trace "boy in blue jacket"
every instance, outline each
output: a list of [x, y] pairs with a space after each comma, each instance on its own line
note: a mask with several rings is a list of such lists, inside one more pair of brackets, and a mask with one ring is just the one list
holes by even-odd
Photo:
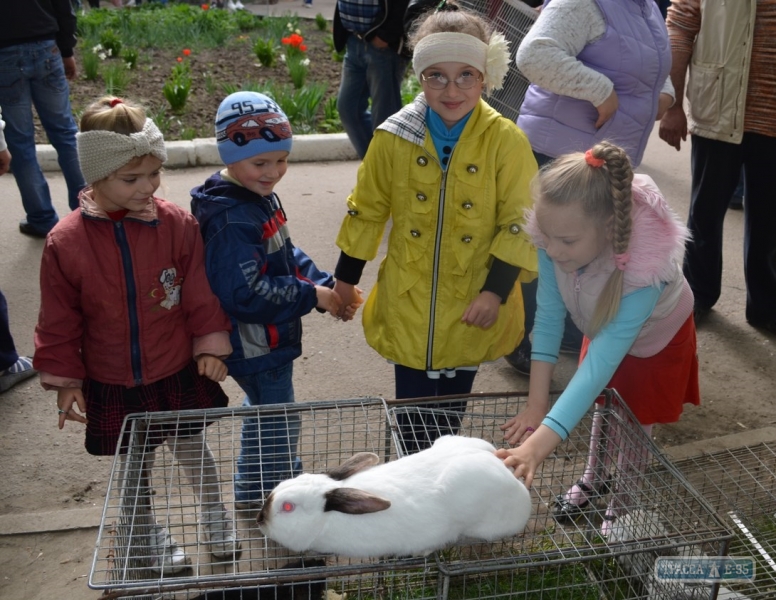
[[[235, 352], [226, 361], [230, 374], [246, 394], [243, 406], [294, 403], [293, 360], [301, 355], [302, 317], [316, 308], [336, 316], [342, 301], [333, 290], [334, 280], [330, 274], [320, 271], [309, 257], [291, 242], [285, 213], [274, 188], [286, 172], [288, 156], [292, 146], [292, 133], [288, 118], [274, 101], [262, 94], [242, 91], [227, 96], [219, 106], [215, 127], [219, 154], [226, 167], [208, 178], [204, 184], [192, 190], [192, 212], [199, 222], [205, 244], [207, 273], [210, 284], [232, 322], [231, 342]], [[243, 423], [240, 454], [235, 475], [235, 505], [244, 509], [260, 507], [264, 497], [278, 482], [301, 473], [301, 463], [296, 454], [300, 423], [298, 415], [278, 413], [276, 417], [246, 418]]]

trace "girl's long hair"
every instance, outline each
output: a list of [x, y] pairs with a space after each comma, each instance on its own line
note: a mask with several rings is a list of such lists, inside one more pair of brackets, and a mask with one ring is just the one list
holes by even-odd
[[[594, 159], [603, 161], [602, 166], [595, 166], [588, 161], [585, 153], [574, 153], [561, 156], [544, 167], [534, 181], [534, 198], [553, 206], [564, 206], [576, 202], [580, 203], [585, 214], [592, 219], [602, 224], [610, 223], [614, 255], [627, 254], [632, 228], [632, 189], [633, 171], [624, 149], [607, 142], [600, 142], [589, 151]], [[592, 339], [618, 312], [622, 295], [624, 271], [617, 267], [611, 274], [598, 299], [586, 333]]]

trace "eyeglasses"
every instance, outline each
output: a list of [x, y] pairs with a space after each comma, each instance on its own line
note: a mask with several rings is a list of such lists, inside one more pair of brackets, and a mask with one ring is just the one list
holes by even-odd
[[[421, 74], [421, 78], [431, 89], [440, 90], [446, 89], [451, 80], [439, 73], [435, 73], [428, 76]], [[470, 89], [483, 79], [480, 75], [475, 75], [471, 73], [463, 73], [453, 81], [459, 89]]]

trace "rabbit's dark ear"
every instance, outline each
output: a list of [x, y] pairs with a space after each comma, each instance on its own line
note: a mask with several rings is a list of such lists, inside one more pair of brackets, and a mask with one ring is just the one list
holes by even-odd
[[380, 459], [376, 454], [368, 452], [362, 452], [356, 454], [337, 467], [330, 469], [326, 474], [334, 480], [341, 481], [360, 471], [367, 469], [379, 463]]
[[377, 512], [388, 509], [391, 505], [390, 501], [364, 491], [353, 488], [338, 488], [325, 493], [326, 501], [324, 511], [336, 511], [349, 514], [364, 514]]

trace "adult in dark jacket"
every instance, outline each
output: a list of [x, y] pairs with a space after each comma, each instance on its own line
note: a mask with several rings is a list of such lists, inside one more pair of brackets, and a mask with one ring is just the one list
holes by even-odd
[[6, 121], [5, 136], [12, 158], [11, 165], [27, 216], [19, 223], [20, 232], [37, 237], [44, 237], [59, 220], [51, 199], [49, 188], [36, 157], [35, 140], [32, 107], [34, 105], [49, 140], [57, 151], [58, 161], [68, 187], [68, 201], [71, 209], [78, 208], [78, 194], [85, 184], [79, 165], [76, 144], [77, 127], [70, 107], [68, 81], [76, 76], [76, 65], [73, 52], [76, 41], [76, 18], [69, 0], [26, 0], [3, 3], [3, 26], [0, 30], [0, 106]]
[[[350, 140], [360, 157], [365, 155], [374, 130], [388, 117], [402, 108], [401, 87], [408, 61], [403, 52], [404, 38], [404, 16], [409, 0], [338, 0], [335, 9], [333, 28], [334, 45], [337, 51], [345, 50], [341, 81], [338, 98], [338, 109], [342, 123]], [[371, 97], [371, 111], [368, 105]]]

